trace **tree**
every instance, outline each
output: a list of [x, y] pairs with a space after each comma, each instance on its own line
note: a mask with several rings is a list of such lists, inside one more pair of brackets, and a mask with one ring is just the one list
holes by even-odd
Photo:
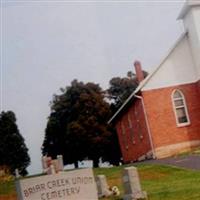
[[16, 168], [18, 169], [20, 174], [22, 175], [26, 175], [27, 173], [26, 169], [30, 163], [30, 158], [28, 154], [28, 150], [25, 144], [24, 139], [21, 135], [17, 127], [15, 114], [11, 111], [4, 112], [4, 110], [0, 115], [0, 166], [4, 166], [8, 168], [11, 174], [12, 173], [13, 174]]
[[121, 151], [119, 145], [119, 143], [117, 133], [115, 129], [112, 125], [109, 125], [109, 129], [112, 134], [110, 135], [108, 139], [110, 141], [106, 146], [105, 144], [104, 150], [105, 154], [103, 158], [102, 156], [102, 161], [107, 161], [111, 164], [118, 166], [121, 161], [121, 156], [122, 158]]
[[[109, 82], [109, 87], [107, 91], [109, 99], [112, 100], [111, 107], [112, 113], [116, 112], [116, 111], [125, 101], [130, 95], [137, 87], [138, 86], [138, 82], [135, 74], [130, 71], [128, 73], [127, 71], [127, 76], [122, 78], [120, 77], [116, 77], [112, 78]], [[143, 71], [144, 75], [145, 78], [148, 74], [147, 72]]]
[[48, 119], [42, 150], [43, 155], [48, 155], [54, 157], [59, 154], [63, 155], [65, 164], [74, 163], [77, 167], [77, 162], [82, 160], [86, 158], [93, 160], [95, 166], [98, 166], [98, 162], [100, 157], [104, 158], [106, 153], [106, 149], [108, 145], [112, 143], [111, 139], [112, 133], [109, 129], [107, 122], [110, 116], [109, 104], [105, 101], [102, 89], [97, 85], [99, 84], [78, 82], [79, 81], [75, 80], [71, 82], [71, 86], [66, 87], [65, 89], [61, 89], [61, 95], [54, 95], [53, 101], [51, 103], [51, 113]]

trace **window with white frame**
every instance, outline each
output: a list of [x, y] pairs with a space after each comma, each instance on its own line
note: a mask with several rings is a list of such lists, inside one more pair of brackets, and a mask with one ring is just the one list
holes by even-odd
[[183, 93], [179, 90], [174, 90], [172, 94], [172, 100], [175, 114], [176, 120], [178, 126], [182, 126], [190, 124], [190, 122], [187, 109], [186, 103]]

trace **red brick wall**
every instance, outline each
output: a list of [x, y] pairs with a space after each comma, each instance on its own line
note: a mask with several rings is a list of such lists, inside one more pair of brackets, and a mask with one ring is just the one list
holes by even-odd
[[[187, 141], [200, 140], [200, 89], [199, 91], [200, 82], [198, 83], [194, 83], [164, 88], [145, 91], [142, 92], [144, 99], [145, 106], [150, 127], [153, 141], [155, 148], [167, 145], [179, 143]], [[185, 96], [187, 106], [190, 120], [191, 124], [187, 126], [183, 127], [177, 127], [175, 116], [171, 99], [171, 95], [174, 89], [178, 89], [182, 91]]]
[[198, 90], [199, 88], [199, 94], [200, 92], [200, 79], [197, 84]]
[[[145, 154], [149, 151], [151, 150], [147, 128], [145, 121], [144, 113], [142, 104], [141, 100], [137, 99], [134, 99], [132, 104], [127, 111], [123, 113], [122, 117], [117, 120], [117, 124], [116, 124], [119, 141], [124, 162], [127, 163], [132, 161], [136, 161], [139, 157]], [[124, 130], [124, 134], [123, 135], [122, 124], [123, 123]]]

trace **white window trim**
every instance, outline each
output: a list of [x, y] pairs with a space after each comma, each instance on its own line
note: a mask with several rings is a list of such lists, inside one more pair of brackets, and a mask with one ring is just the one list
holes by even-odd
[[[191, 124], [188, 112], [188, 110], [184, 94], [183, 93], [183, 92], [178, 89], [177, 89], [173, 90], [173, 91], [171, 95], [171, 99], [173, 104], [173, 108], [176, 120], [176, 123], [177, 127], [182, 127], [187, 126]], [[179, 123], [176, 109], [179, 108], [183, 108], [184, 106], [186, 115], [188, 121], [184, 123]], [[183, 105], [181, 106], [175, 106], [175, 100], [183, 100]], [[182, 96], [181, 98], [174, 98], [174, 94], [177, 90]]]

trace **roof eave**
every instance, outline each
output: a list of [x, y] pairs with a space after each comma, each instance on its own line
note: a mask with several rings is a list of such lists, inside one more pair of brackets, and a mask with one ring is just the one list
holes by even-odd
[[121, 112], [125, 107], [130, 100], [145, 86], [151, 78], [159, 69], [168, 57], [179, 43], [187, 34], [188, 32], [186, 31], [181, 34], [181, 35], [177, 40], [174, 45], [169, 51], [165, 57], [155, 69], [155, 70], [144, 79], [134, 91], [126, 100], [122, 105], [111, 118], [108, 122], [109, 125]]
[[134, 96], [136, 93], [138, 87], [139, 89], [139, 85], [134, 92], [130, 95], [122, 105], [111, 118], [108, 122], [109, 125], [112, 121], [113, 123], [113, 121], [125, 107], [128, 103]]
[[180, 20], [184, 18], [187, 13], [191, 8], [196, 6], [200, 6], [200, 1], [198, 0], [188, 0], [188, 2], [187, 0], [181, 10], [180, 14], [178, 16], [177, 20]]

